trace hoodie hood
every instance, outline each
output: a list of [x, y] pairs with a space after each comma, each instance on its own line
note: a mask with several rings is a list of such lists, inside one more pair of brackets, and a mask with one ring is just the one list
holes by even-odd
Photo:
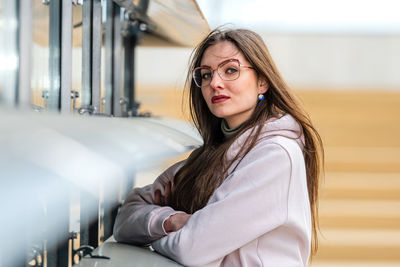
[[264, 138], [272, 136], [281, 136], [296, 140], [303, 151], [304, 145], [304, 137], [301, 125], [289, 114], [284, 115], [279, 118], [274, 117], [266, 121], [260, 134], [260, 138]]
[[[276, 136], [281, 136], [295, 140], [303, 151], [304, 145], [304, 136], [300, 125], [290, 114], [286, 114], [280, 117], [275, 117], [268, 119], [262, 127], [263, 127], [260, 134], [259, 140]], [[249, 129], [238, 137], [231, 146], [228, 151], [228, 160], [233, 158], [239, 151], [246, 139], [249, 135], [253, 129]]]

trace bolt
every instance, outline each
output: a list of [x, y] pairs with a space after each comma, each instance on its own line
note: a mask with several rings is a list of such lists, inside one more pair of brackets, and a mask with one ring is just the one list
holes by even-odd
[[78, 5], [81, 6], [83, 5], [83, 0], [72, 0], [72, 4], [76, 6]]
[[140, 31], [144, 32], [147, 31], [147, 27], [148, 28], [146, 23], [141, 23], [139, 26]]

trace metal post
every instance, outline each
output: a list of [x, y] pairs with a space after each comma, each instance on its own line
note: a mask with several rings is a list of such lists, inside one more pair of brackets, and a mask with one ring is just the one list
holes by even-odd
[[106, 0], [106, 17], [104, 37], [105, 49], [105, 62], [108, 62], [105, 65], [105, 91], [104, 102], [105, 106], [104, 113], [108, 115], [112, 115], [112, 102], [113, 80], [113, 39], [114, 41], [113, 34], [114, 30], [113, 28], [114, 4], [113, 0]]
[[142, 14], [146, 14], [148, 9], [149, 4], [149, 0], [139, 0], [137, 6], [137, 7], [141, 12]]
[[60, 103], [61, 73], [61, 31], [62, 33], [61, 24], [61, 0], [54, 0], [50, 2], [50, 42], [49, 46], [50, 50], [49, 65], [49, 71], [50, 83], [48, 105], [49, 110], [60, 110]]
[[[137, 105], [135, 101], [135, 89], [134, 70], [135, 50], [137, 39], [137, 33], [131, 33], [124, 38], [124, 49], [125, 47], [124, 60], [124, 95], [127, 100], [128, 98], [127, 108], [126, 108], [124, 116], [132, 115], [136, 115]], [[137, 30], [133, 29], [135, 31]], [[133, 114], [128, 114], [131, 113]]]
[[92, 196], [88, 193], [81, 192], [80, 193], [80, 245], [89, 245], [95, 247], [99, 246], [98, 245], [99, 230], [98, 232], [99, 225], [99, 202], [97, 198]]
[[19, 24], [19, 37], [18, 41], [19, 53], [19, 64], [18, 83], [18, 87], [16, 95], [16, 100], [17, 104], [21, 107], [29, 107], [31, 102], [31, 67], [32, 33], [32, 1], [19, 0]]
[[135, 22], [128, 26], [129, 31], [128, 35], [124, 37], [124, 46], [125, 50], [124, 57], [125, 55], [124, 61], [125, 65], [124, 70], [124, 96], [128, 101], [124, 116], [136, 116], [138, 112], [139, 105], [136, 101], [135, 96], [135, 50], [137, 42], [138, 42], [139, 26], [137, 22]]
[[112, 71], [113, 79], [113, 97], [112, 112], [114, 116], [121, 117], [121, 106], [120, 102], [121, 98], [121, 58], [122, 51], [121, 14], [121, 9], [118, 5], [114, 4], [113, 27], [113, 56], [112, 65], [113, 73]]
[[87, 107], [91, 105], [91, 99], [92, 77], [91, 78], [92, 70], [92, 62], [91, 58], [92, 50], [91, 52], [92, 42], [92, 0], [83, 0], [83, 8], [82, 21], [83, 25], [82, 36], [82, 80], [81, 103], [81, 107]]
[[[68, 263], [69, 259], [68, 255], [69, 249], [69, 239], [70, 201], [69, 202], [70, 196], [69, 190], [65, 190], [59, 197], [57, 206], [52, 203], [47, 203], [47, 216], [51, 223], [54, 223], [54, 218], [57, 218], [58, 224], [55, 228], [54, 224], [50, 229], [46, 229], [47, 231], [46, 236], [47, 234], [47, 267], [68, 267]], [[60, 189], [59, 192], [63, 192]]]
[[61, 103], [61, 113], [66, 114], [70, 114], [71, 110], [71, 101], [72, 79], [72, 1], [68, 0], [62, 0], [62, 7], [61, 30], [61, 39], [62, 43], [61, 48]]
[[100, 103], [101, 99], [100, 95], [101, 91], [101, 55], [102, 33], [102, 22], [101, 17], [102, 13], [101, 0], [85, 0], [83, 3], [83, 15], [82, 58], [82, 80], [82, 107], [86, 108], [90, 107], [94, 113], [100, 112]]
[[108, 239], [112, 234], [114, 225], [115, 219], [117, 215], [120, 204], [118, 200], [118, 194], [114, 193], [113, 198], [107, 198], [105, 199], [103, 204], [104, 210], [104, 216], [103, 220], [104, 224], [104, 240]]
[[98, 113], [100, 112], [101, 90], [101, 57], [102, 35], [102, 11], [101, 0], [93, 0], [92, 23], [92, 54], [91, 52], [92, 58], [92, 105]]

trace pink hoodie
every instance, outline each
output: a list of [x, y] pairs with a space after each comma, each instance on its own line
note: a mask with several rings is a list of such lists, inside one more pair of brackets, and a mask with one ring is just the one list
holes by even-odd
[[[192, 215], [183, 228], [178, 231], [167, 234], [163, 228], [163, 222], [170, 216], [178, 212], [167, 206], [161, 207], [154, 204], [154, 193], [158, 188], [163, 193], [165, 184], [171, 179], [184, 162], [173, 165], [160, 175], [153, 184], [142, 188], [135, 188], [128, 196], [117, 217], [114, 229], [114, 236], [117, 241], [141, 245], [150, 244], [158, 252], [186, 266], [307, 266], [310, 251], [311, 237], [311, 216], [308, 196], [305, 165], [302, 150], [303, 138], [299, 124], [288, 114], [279, 119], [275, 118], [267, 121], [263, 128], [260, 140], [256, 145], [242, 160], [237, 167], [215, 191], [206, 206]], [[233, 143], [228, 152], [228, 160], [233, 158], [248, 135], [248, 130]]]

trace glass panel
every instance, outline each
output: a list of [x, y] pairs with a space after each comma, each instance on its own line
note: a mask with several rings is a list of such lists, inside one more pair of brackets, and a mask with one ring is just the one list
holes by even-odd
[[16, 96], [17, 82], [18, 60], [17, 42], [18, 26], [16, 2], [14, 1], [8, 1], [0, 0], [0, 103], [11, 105], [14, 105]]
[[48, 106], [47, 95], [50, 87], [49, 70], [49, 58], [50, 54], [49, 43], [49, 6], [42, 3], [42, 0], [33, 0], [33, 6], [34, 10], [33, 15], [33, 34], [32, 57], [32, 72], [31, 85], [32, 95], [31, 93], [33, 107], [42, 110]]
[[75, 108], [75, 110], [79, 109], [81, 106], [82, 79], [82, 5], [73, 5], [73, 20], [72, 43], [73, 44], [72, 51], [72, 85], [73, 97], [71, 101], [71, 108]]

